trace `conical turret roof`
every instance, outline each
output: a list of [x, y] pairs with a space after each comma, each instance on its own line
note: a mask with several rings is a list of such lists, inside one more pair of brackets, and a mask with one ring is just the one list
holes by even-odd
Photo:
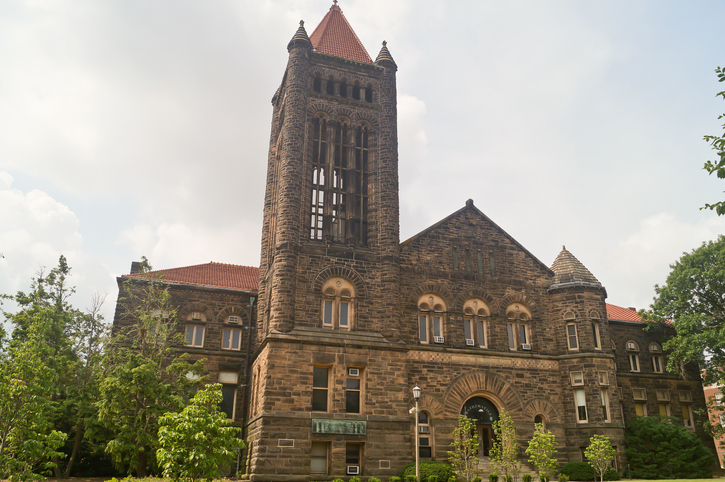
[[375, 61], [376, 64], [390, 63], [397, 68], [397, 66], [389, 51], [387, 47], [387, 42], [383, 41], [381, 49]]
[[554, 262], [551, 268], [555, 275], [550, 285], [550, 289], [560, 288], [574, 286], [596, 287], [601, 288], [601, 284], [587, 268], [570, 252], [564, 246]]
[[372, 63], [372, 59], [345, 18], [340, 8], [337, 4], [337, 0], [333, 0], [333, 5], [309, 38], [314, 49], [323, 53], [355, 61], [367, 63]]

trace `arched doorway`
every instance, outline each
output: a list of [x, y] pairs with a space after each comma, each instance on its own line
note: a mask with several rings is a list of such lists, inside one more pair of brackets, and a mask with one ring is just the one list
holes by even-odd
[[492, 445], [494, 435], [492, 425], [499, 417], [499, 412], [495, 405], [488, 399], [481, 397], [474, 397], [466, 401], [460, 413], [475, 421], [479, 444], [479, 457], [489, 456]]

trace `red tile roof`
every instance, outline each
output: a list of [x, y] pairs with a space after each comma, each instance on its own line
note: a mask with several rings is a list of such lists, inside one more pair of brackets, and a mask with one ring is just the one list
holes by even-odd
[[365, 63], [372, 63], [372, 59], [345, 18], [340, 8], [337, 4], [337, 0], [335, 0], [333, 5], [309, 38], [314, 49], [323, 53], [347, 59]]
[[638, 322], [642, 321], [637, 312], [629, 308], [625, 308], [614, 305], [608, 303], [606, 304], [607, 314], [607, 318], [611, 320], [623, 321]]
[[146, 273], [142, 273], [123, 275], [125, 277], [138, 277], [158, 275], [164, 281], [186, 284], [216, 287], [250, 291], [258, 291], [259, 268], [211, 262], [210, 263], [170, 269], [157, 270]]

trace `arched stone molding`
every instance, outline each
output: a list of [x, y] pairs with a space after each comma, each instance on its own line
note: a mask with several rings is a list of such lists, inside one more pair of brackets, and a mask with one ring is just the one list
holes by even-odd
[[530, 298], [523, 292], [510, 292], [505, 297], [500, 300], [498, 306], [500, 311], [504, 310], [513, 303], [518, 302], [527, 306], [530, 310], [535, 321], [536, 320], [540, 320], [541, 316], [538, 307], [534, 299]]
[[560, 319], [564, 321], [573, 321], [579, 319], [581, 319], [581, 315], [578, 310], [568, 307], [560, 311]]
[[440, 296], [445, 302], [448, 310], [449, 308], [450, 310], [451, 304], [454, 300], [452, 293], [442, 285], [434, 282], [429, 282], [421, 285], [414, 290], [411, 297], [409, 299], [410, 303], [417, 308], [421, 296], [427, 293], [434, 293]]
[[248, 311], [247, 307], [235, 305], [224, 307], [217, 315], [217, 321], [224, 322], [228, 316], [233, 315], [239, 316], [241, 320], [242, 324], [246, 324], [248, 319], [247, 312]]
[[446, 416], [457, 417], [466, 401], [470, 398], [476, 396], [481, 396], [489, 399], [496, 405], [499, 411], [505, 410], [510, 413], [514, 420], [520, 420], [524, 415], [524, 404], [519, 392], [503, 377], [486, 369], [467, 373], [456, 378], [450, 385], [444, 395], [444, 411]]
[[[424, 410], [430, 413], [434, 417], [440, 417], [444, 411], [444, 407], [442, 403], [438, 397], [427, 395], [423, 392], [420, 399], [418, 404], [419, 410], [423, 411]], [[410, 400], [410, 404], [413, 408], [415, 405], [415, 401], [411, 396]]]
[[313, 281], [312, 286], [313, 291], [317, 293], [321, 292], [324, 282], [333, 277], [340, 277], [345, 279], [352, 283], [356, 292], [356, 298], [367, 297], [367, 292], [364, 280], [357, 272], [349, 268], [342, 266], [329, 266], [322, 269], [317, 275]]
[[324, 114], [326, 119], [330, 119], [333, 115], [333, 110], [330, 105], [322, 102], [313, 102], [308, 105], [307, 112], [310, 119], [314, 118], [317, 114]]
[[552, 423], [558, 424], [563, 422], [559, 413], [549, 401], [544, 399], [535, 399], [530, 401], [529, 401], [524, 409], [524, 415], [532, 424], [534, 421], [534, 416], [542, 414], [547, 424]]
[[355, 116], [355, 111], [345, 106], [335, 105], [332, 110], [332, 115], [336, 121], [341, 122], [345, 119], [349, 125]]
[[461, 292], [456, 296], [455, 300], [451, 306], [451, 311], [454, 311], [458, 313], [462, 313], [465, 302], [472, 298], [479, 298], [485, 302], [489, 310], [491, 315], [498, 311], [498, 307], [496, 301], [489, 293], [484, 290], [478, 289], [469, 289]]
[[378, 126], [377, 117], [371, 113], [366, 111], [360, 111], [356, 112], [353, 120], [354, 124], [359, 125], [362, 123], [369, 125], [373, 132], [377, 130]]
[[191, 313], [195, 312], [199, 312], [203, 314], [207, 321], [212, 321], [213, 314], [210, 309], [203, 304], [196, 302], [186, 304], [177, 311], [177, 319], [180, 321], [188, 321], [187, 319]]

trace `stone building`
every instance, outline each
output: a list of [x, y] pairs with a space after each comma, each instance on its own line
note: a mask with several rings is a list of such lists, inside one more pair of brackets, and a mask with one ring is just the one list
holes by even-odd
[[[522, 448], [530, 438], [537, 421], [556, 434], [561, 462], [580, 460], [592, 434], [608, 435], [618, 450], [617, 463], [623, 463], [624, 421], [636, 415], [671, 414], [693, 429], [694, 409], [705, 404], [696, 366], [689, 381], [664, 372], [666, 357], [660, 346], [667, 332], [647, 333], [633, 311], [606, 304], [606, 288], [565, 248], [549, 268], [467, 200], [463, 208], [402, 243], [399, 239], [396, 64], [384, 41], [374, 62], [335, 3], [309, 37], [302, 21], [287, 47], [290, 60], [274, 96], [258, 285], [248, 278], [256, 268], [214, 264], [160, 271], [181, 311], [189, 354], [207, 359], [211, 377], [224, 383], [226, 412], [243, 427], [248, 446], [244, 465], [252, 481], [320, 480], [356, 474], [387, 479], [420, 454], [423, 459], [446, 460], [459, 413], [475, 419], [485, 466], [493, 435], [492, 424], [504, 410], [512, 415]], [[412, 387], [420, 385], [419, 447], [415, 447]], [[251, 297], [258, 297], [255, 316], [249, 318]], [[118, 281], [139, 277], [132, 273]]]

